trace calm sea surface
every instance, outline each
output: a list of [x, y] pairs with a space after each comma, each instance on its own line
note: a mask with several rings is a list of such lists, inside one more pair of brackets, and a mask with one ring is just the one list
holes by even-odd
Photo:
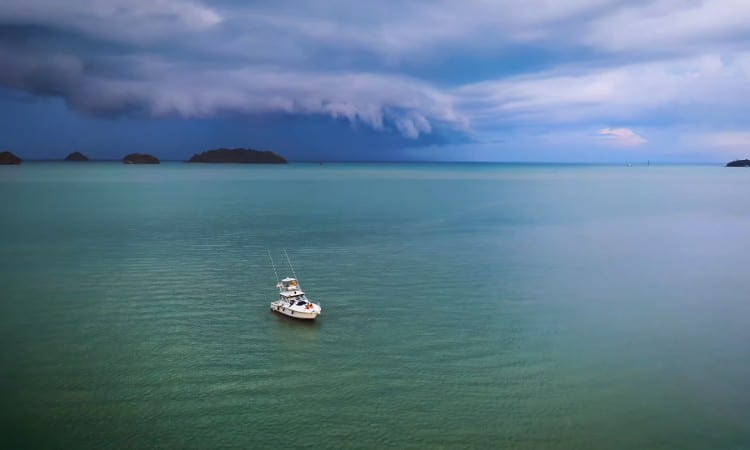
[[[274, 167], [166, 163], [159, 166], [126, 166], [116, 163], [32, 163], [0, 169], [0, 448], [294, 448], [743, 449], [750, 449], [750, 170], [718, 167], [643, 167], [482, 165], [296, 164]], [[271, 249], [279, 266], [286, 247], [308, 296], [322, 303], [324, 313], [315, 324], [299, 323], [271, 314], [269, 304], [276, 296], [274, 275], [265, 250]]]

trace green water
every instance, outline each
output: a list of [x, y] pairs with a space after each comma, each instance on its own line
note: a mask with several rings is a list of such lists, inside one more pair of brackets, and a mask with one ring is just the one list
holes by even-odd
[[[374, 165], [204, 166], [170, 163], [154, 167], [99, 163], [32, 163], [0, 169], [0, 413], [2, 448], [298, 448], [750, 449], [750, 171], [717, 167], [641, 167], [477, 165]], [[265, 248], [282, 261], [281, 248], [287, 248], [307, 295], [323, 305], [323, 315], [312, 325], [273, 315], [267, 306], [275, 298], [274, 277]]]

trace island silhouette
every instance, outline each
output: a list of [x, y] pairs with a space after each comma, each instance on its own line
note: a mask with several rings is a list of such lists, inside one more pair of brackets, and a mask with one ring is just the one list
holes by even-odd
[[271, 151], [264, 151], [242, 148], [226, 149], [228, 148], [220, 148], [196, 154], [187, 161], [191, 163], [233, 163], [256, 164], [286, 164], [288, 161], [283, 157]]
[[4, 151], [0, 153], [0, 164], [5, 165], [17, 165], [22, 163], [22, 159], [16, 155], [8, 151]]

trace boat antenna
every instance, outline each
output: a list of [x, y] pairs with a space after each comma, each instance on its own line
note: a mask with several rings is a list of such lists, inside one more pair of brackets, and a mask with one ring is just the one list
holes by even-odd
[[274, 262], [272, 258], [270, 250], [267, 249], [267, 252], [272, 265], [277, 283], [279, 282], [278, 274], [277, 273]]
[[283, 251], [286, 257], [286, 258], [294, 276], [294, 278], [298, 280], [298, 282], [301, 281], [297, 277], [287, 252], [285, 248], [284, 247]]

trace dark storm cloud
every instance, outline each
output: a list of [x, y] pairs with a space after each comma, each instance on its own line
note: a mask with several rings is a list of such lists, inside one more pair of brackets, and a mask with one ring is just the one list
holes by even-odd
[[26, 45], [10, 45], [7, 39], [0, 39], [0, 61], [3, 61], [0, 73], [0, 85], [23, 91], [34, 95], [63, 98], [72, 109], [83, 113], [108, 116], [137, 112], [144, 104], [146, 100], [141, 91], [129, 88], [124, 80], [115, 80], [100, 76], [95, 64], [90, 64], [76, 55], [42, 50]]
[[[0, 32], [0, 84], [37, 95], [61, 97], [75, 110], [92, 115], [146, 114], [156, 117], [171, 116], [199, 118], [228, 114], [320, 114], [365, 124], [377, 130], [391, 128], [410, 138], [431, 133], [436, 122], [465, 130], [468, 121], [454, 110], [450, 97], [425, 83], [397, 75], [360, 72], [340, 72], [288, 63], [285, 59], [294, 58], [292, 44], [285, 56], [265, 58], [268, 63], [246, 62], [263, 56], [265, 41], [251, 30], [238, 40], [222, 34], [223, 17], [212, 9], [197, 3], [180, 1], [134, 2], [114, 1], [104, 8], [101, 3], [74, 1], [63, 10], [56, 3], [37, 0], [3, 9], [0, 18], [6, 23]], [[226, 21], [227, 29], [237, 31], [240, 27], [235, 21]], [[242, 55], [243, 38], [254, 48]]]

